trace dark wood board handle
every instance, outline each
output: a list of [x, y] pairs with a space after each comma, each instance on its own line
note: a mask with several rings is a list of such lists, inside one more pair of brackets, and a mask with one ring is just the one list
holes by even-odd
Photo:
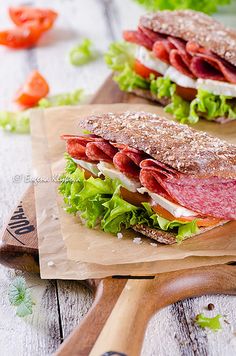
[[136, 356], [140, 353], [145, 332], [148, 322], [153, 314], [162, 308], [183, 299], [206, 294], [236, 294], [236, 266], [224, 265], [216, 265], [218, 266], [204, 267], [161, 274], [152, 279], [141, 279], [119, 280], [110, 278], [102, 280], [99, 285], [93, 305], [89, 312], [83, 321], [63, 343], [56, 354], [56, 356], [86, 356], [84, 355], [100, 356], [108, 352], [113, 351], [130, 356]]
[[[128, 280], [119, 298], [89, 355], [92, 356], [100, 356], [112, 351], [117, 355], [119, 353], [131, 356], [138, 356], [141, 351], [143, 340], [148, 322], [153, 314], [162, 308], [183, 299], [206, 294], [236, 294], [236, 266], [225, 266], [219, 265], [217, 266], [205, 267], [162, 274], [151, 280]], [[80, 334], [76, 336], [80, 339]], [[87, 333], [90, 333], [88, 328]]]
[[5, 265], [8, 267], [30, 272], [35, 272], [39, 273], [38, 250], [37, 228], [36, 221], [36, 216], [33, 184], [26, 191], [18, 205], [9, 218], [6, 226], [5, 226], [0, 244], [0, 263]]
[[104, 325], [110, 314], [120, 295], [127, 280], [125, 279], [118, 279], [108, 278], [101, 280], [97, 288], [96, 289], [96, 295], [93, 304], [88, 313], [79, 326], [73, 330], [69, 337], [66, 339], [58, 350], [55, 355], [58, 356], [87, 356], [92, 348]]

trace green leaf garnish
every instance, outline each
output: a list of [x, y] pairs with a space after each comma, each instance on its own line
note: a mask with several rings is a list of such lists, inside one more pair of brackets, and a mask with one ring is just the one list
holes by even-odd
[[29, 112], [27, 109], [26, 111], [20, 112], [1, 111], [0, 114], [0, 127], [5, 131], [22, 134], [31, 132], [30, 131], [29, 120]]
[[154, 212], [149, 204], [144, 202], [142, 207], [134, 206], [123, 199], [120, 193], [120, 189], [123, 184], [118, 180], [113, 180], [107, 177], [104, 179], [91, 177], [87, 180], [84, 175], [84, 171], [76, 165], [69, 155], [65, 155], [67, 161], [64, 174], [60, 177], [61, 182], [59, 187], [59, 191], [62, 195], [66, 206], [65, 210], [69, 213], [75, 214], [79, 213], [86, 223], [89, 228], [93, 228], [98, 225], [104, 231], [116, 234], [124, 228], [127, 229], [137, 224], [144, 224], [148, 226], [166, 231], [175, 231], [177, 242], [180, 242], [198, 231], [197, 220], [185, 223], [177, 220], [171, 221], [163, 218]]
[[134, 63], [134, 57], [135, 53], [136, 45], [133, 44], [128, 42], [122, 41], [124, 42], [115, 42], [111, 43], [107, 52], [104, 56], [105, 61], [109, 68], [115, 71], [123, 71], [127, 63], [129, 65], [128, 66], [132, 68]]
[[27, 287], [25, 279], [22, 277], [16, 277], [13, 281], [9, 288], [8, 294], [11, 305], [15, 306], [16, 308], [16, 314], [20, 317], [24, 317], [28, 315], [32, 314], [32, 307], [34, 304], [31, 293], [30, 289]]
[[231, 119], [236, 119], [236, 103], [235, 98], [229, 96], [219, 95], [215, 95], [204, 90], [199, 88], [196, 98], [191, 102], [190, 107], [189, 120], [197, 122], [201, 116], [208, 120], [212, 120], [218, 117], [230, 118]]
[[119, 86], [120, 89], [124, 91], [131, 91], [134, 89], [138, 88], [145, 89], [149, 89], [150, 85], [149, 81], [148, 81], [137, 74], [132, 70], [128, 64], [126, 64], [123, 70], [118, 75], [114, 76], [114, 80], [116, 81]]
[[220, 322], [220, 318], [223, 317], [219, 314], [214, 317], [210, 318], [211, 317], [207, 317], [203, 314], [198, 314], [200, 315], [197, 315], [195, 320], [198, 325], [202, 328], [208, 328], [214, 331], [218, 331], [218, 330], [222, 329], [221, 323]]
[[69, 55], [70, 63], [73, 65], [78, 66], [83, 65], [97, 58], [98, 54], [93, 48], [91, 39], [85, 38], [81, 43], [73, 47], [70, 51]]
[[59, 94], [54, 96], [49, 96], [51, 97], [41, 99], [38, 103], [38, 106], [42, 108], [46, 108], [59, 106], [76, 105], [80, 102], [83, 96], [84, 92], [84, 90], [82, 89], [77, 89], [79, 90], [71, 91], [73, 92]]

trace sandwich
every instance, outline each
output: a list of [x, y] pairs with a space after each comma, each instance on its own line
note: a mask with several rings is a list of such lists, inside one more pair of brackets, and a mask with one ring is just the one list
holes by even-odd
[[232, 220], [236, 220], [236, 146], [182, 124], [160, 117], [155, 114], [143, 112], [124, 112], [119, 114], [111, 113], [91, 116], [84, 118], [79, 122], [80, 128], [85, 129], [88, 134], [78, 135], [63, 135], [62, 137], [66, 142], [66, 156], [67, 162], [65, 171], [61, 176], [59, 191], [63, 196], [66, 212], [76, 214], [90, 228], [99, 228], [106, 232], [120, 236], [125, 230], [132, 229], [145, 236], [164, 244], [172, 244], [202, 233]]
[[118, 84], [121, 90], [131, 92], [148, 99], [156, 101], [165, 106], [165, 110], [182, 123], [194, 124], [201, 118], [222, 123], [236, 119], [236, 31], [228, 28], [216, 20], [202, 13], [190, 10], [162, 11], [141, 16], [137, 31], [123, 31], [124, 42], [112, 43], [105, 56], [105, 60], [109, 67], [115, 72], [114, 79]]

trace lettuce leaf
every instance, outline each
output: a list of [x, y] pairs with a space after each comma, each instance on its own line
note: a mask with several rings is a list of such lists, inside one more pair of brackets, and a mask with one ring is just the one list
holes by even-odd
[[223, 317], [219, 314], [214, 317], [207, 317], [203, 314], [198, 314], [200, 315], [197, 315], [195, 320], [198, 325], [202, 328], [208, 328], [214, 331], [218, 331], [218, 330], [222, 329], [221, 323], [220, 322], [220, 318], [222, 318]]
[[176, 220], [170, 221], [164, 218], [153, 212], [153, 211], [149, 203], [143, 203], [143, 205], [152, 221], [152, 226], [156, 228], [160, 228], [162, 230], [167, 231], [175, 229], [177, 229], [177, 234], [176, 238], [177, 242], [180, 242], [186, 238], [198, 232], [197, 220], [196, 219], [186, 223]]
[[28, 110], [21, 112], [17, 112], [1, 111], [0, 114], [0, 127], [5, 131], [22, 134], [31, 132], [30, 131], [29, 118], [29, 111]]
[[71, 92], [59, 94], [54, 96], [49, 96], [51, 97], [41, 99], [38, 103], [38, 106], [42, 108], [46, 108], [60, 106], [73, 105], [77, 105], [81, 100], [83, 96], [84, 92], [84, 90], [82, 89], [78, 89], [76, 90]]
[[69, 55], [70, 63], [73, 65], [78, 66], [83, 65], [97, 58], [98, 54], [92, 47], [92, 42], [90, 39], [86, 38], [85, 37], [81, 43], [73, 47], [70, 51]]
[[127, 63], [124, 68], [119, 74], [114, 77], [114, 81], [118, 84], [120, 89], [124, 91], [131, 91], [136, 88], [147, 89], [149, 89], [150, 85], [149, 81], [148, 81], [133, 71]]
[[150, 84], [150, 89], [151, 93], [157, 97], [158, 99], [165, 97], [171, 98], [174, 92], [175, 92], [176, 86], [174, 83], [172, 83], [169, 77], [160, 77], [156, 78], [152, 73], [150, 76], [151, 83]]
[[106, 63], [109, 68], [115, 71], [120, 71], [124, 70], [126, 64], [128, 64], [130, 68], [132, 68], [134, 63], [135, 57], [134, 59], [136, 45], [133, 44], [128, 42], [122, 41], [124, 42], [115, 42], [111, 43], [107, 52], [104, 56], [104, 59]]
[[131, 44], [127, 42], [115, 42], [110, 45], [109, 50], [104, 57], [107, 64], [110, 68], [118, 73], [114, 78], [121, 90], [129, 92], [137, 88], [146, 89], [150, 89], [151, 93], [159, 99], [166, 97], [170, 99], [170, 103], [165, 107], [165, 111], [173, 115], [175, 119], [176, 119], [182, 123], [191, 124], [196, 124], [201, 116], [208, 120], [212, 120], [221, 117], [236, 119], [236, 99], [228, 96], [219, 95], [215, 95], [201, 89], [199, 89], [196, 98], [191, 103], [183, 99], [178, 95], [176, 93], [176, 84], [171, 81], [169, 77], [159, 77], [157, 78], [151, 73], [149, 80], [145, 79], [136, 73], [133, 69], [135, 50], [136, 45]]
[[190, 106], [190, 110], [189, 119], [197, 122], [201, 116], [208, 120], [212, 120], [218, 117], [224, 117], [229, 118], [236, 119], [236, 101], [232, 100], [233, 98], [229, 96], [219, 95], [215, 95], [199, 88], [196, 98], [191, 102]]
[[150, 11], [164, 10], [167, 9], [171, 10], [186, 9], [192, 9], [210, 14], [217, 12], [219, 6], [230, 4], [231, 0], [202, 0], [200, 1], [192, 0], [141, 0], [133, 0], [138, 3]]
[[173, 94], [171, 98], [171, 103], [166, 106], [164, 110], [166, 110], [164, 111], [173, 115], [175, 119], [182, 123], [196, 123], [192, 120], [190, 120], [189, 113], [190, 109], [190, 105], [188, 101], [186, 101], [176, 94]]
[[184, 223], [177, 220], [170, 221], [161, 217], [154, 212], [149, 203], [143, 203], [142, 207], [134, 206], [123, 199], [120, 193], [121, 183], [117, 180], [113, 180], [107, 177], [104, 179], [91, 177], [86, 180], [83, 169], [78, 168], [69, 155], [66, 155], [67, 164], [66, 162], [65, 172], [61, 175], [60, 180], [59, 193], [63, 195], [65, 204], [65, 210], [69, 213], [75, 214], [79, 212], [81, 217], [89, 228], [93, 228], [98, 225], [103, 231], [116, 234], [124, 228], [127, 229], [137, 224], [143, 224], [166, 231], [172, 231], [176, 232], [178, 242], [198, 231], [196, 220], [190, 222]]
[[189, 116], [190, 106], [189, 102], [186, 101], [176, 94], [176, 84], [173, 83], [168, 76], [166, 77], [161, 77], [155, 78], [153, 74], [150, 77], [151, 82], [150, 87], [151, 92], [159, 99], [165, 97], [170, 98], [170, 102], [165, 108], [165, 112], [172, 114], [176, 119], [182, 123], [190, 122]]

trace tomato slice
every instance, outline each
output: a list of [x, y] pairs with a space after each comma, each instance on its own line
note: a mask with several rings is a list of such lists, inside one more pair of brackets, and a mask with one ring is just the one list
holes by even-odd
[[208, 227], [216, 225], [222, 220], [211, 217], [177, 217], [179, 218], [174, 217], [171, 213], [159, 205], [155, 205], [151, 207], [157, 214], [166, 219], [171, 221], [174, 220], [178, 220], [184, 222], [189, 222], [195, 219], [198, 219], [197, 224], [197, 226], [202, 227]]
[[126, 189], [123, 187], [121, 187], [121, 195], [123, 199], [133, 205], [138, 206], [142, 206], [140, 205], [144, 202], [149, 202], [151, 198], [150, 198], [148, 194], [143, 194], [136, 192], [131, 192]]
[[9, 9], [9, 13], [10, 17], [14, 23], [18, 26], [27, 26], [39, 28], [43, 31], [46, 31], [50, 29], [53, 25], [58, 15], [57, 12], [54, 11], [50, 9], [36, 8], [24, 6], [20, 7], [10, 7]]
[[185, 100], [190, 101], [194, 100], [197, 94], [197, 90], [193, 88], [187, 88], [177, 85], [176, 86], [176, 93], [180, 96]]
[[23, 49], [27, 48], [32, 47], [36, 44], [40, 37], [42, 33], [41, 31], [35, 28], [16, 28], [12, 29], [3, 31], [0, 31], [0, 45], [2, 45], [15, 49]]
[[161, 74], [151, 69], [150, 69], [144, 65], [138, 60], [136, 58], [134, 65], [134, 70], [136, 73], [144, 78], [149, 78], [150, 74], [154, 74], [156, 77], [161, 76]]
[[15, 100], [18, 104], [29, 107], [35, 106], [41, 98], [45, 97], [48, 93], [49, 91], [49, 87], [46, 81], [41, 74], [37, 71], [33, 71], [27, 79], [25, 83], [18, 91], [16, 95]]

